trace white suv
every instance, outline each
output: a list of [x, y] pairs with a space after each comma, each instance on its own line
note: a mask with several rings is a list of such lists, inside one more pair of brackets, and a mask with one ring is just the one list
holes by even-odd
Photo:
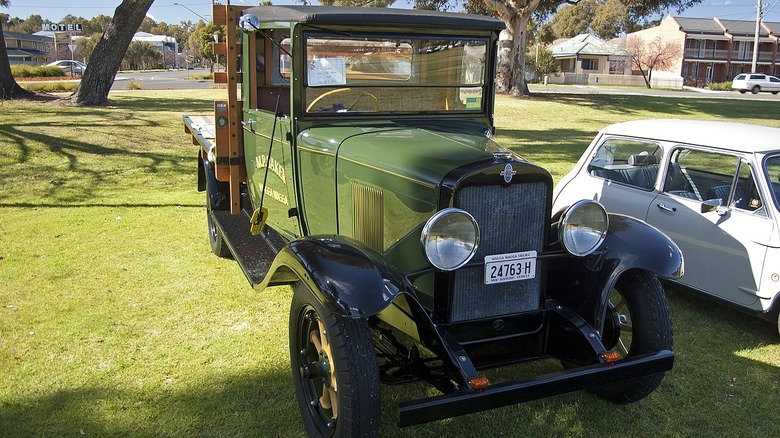
[[763, 74], [747, 73], [736, 75], [733, 80], [732, 85], [732, 89], [738, 90], [740, 93], [744, 93], [749, 90], [751, 93], [756, 94], [761, 91], [771, 92], [773, 94], [777, 94], [780, 90], [780, 80], [776, 77]]

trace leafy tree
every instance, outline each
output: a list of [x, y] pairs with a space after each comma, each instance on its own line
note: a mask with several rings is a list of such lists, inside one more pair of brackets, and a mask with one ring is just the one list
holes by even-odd
[[216, 55], [213, 48], [214, 36], [217, 33], [219, 41], [225, 41], [225, 30], [224, 26], [219, 26], [212, 24], [206, 24], [197, 31], [197, 37], [196, 41], [199, 47], [199, 53], [201, 57], [212, 61], [212, 63], [216, 62]]
[[93, 51], [90, 62], [75, 93], [74, 102], [84, 105], [106, 105], [108, 101], [108, 94], [126, 51], [135, 33], [148, 12], [153, 0], [124, 0], [117, 8], [105, 32]]
[[596, 9], [590, 26], [593, 33], [606, 40], [617, 37], [622, 34], [632, 32], [640, 29], [641, 27], [638, 23], [632, 20], [627, 7], [622, 0], [607, 0], [600, 3]]
[[111, 22], [111, 17], [102, 14], [87, 20], [81, 20], [84, 25], [83, 34], [86, 35], [91, 35], [96, 33], [101, 34], [106, 31], [110, 22]]
[[[525, 95], [529, 94], [524, 75], [526, 61], [525, 57], [528, 27], [532, 13], [541, 19], [551, 17], [562, 4], [569, 3], [574, 4], [578, 0], [467, 0], [467, 10], [471, 10], [468, 4], [481, 2], [506, 24], [506, 32], [509, 39], [501, 42], [499, 50], [499, 60], [496, 81], [496, 91], [516, 95]], [[702, 1], [700, 0], [620, 0], [625, 6], [629, 19], [636, 23], [642, 18], [673, 8], [681, 11]]]
[[134, 41], [129, 45], [124, 57], [124, 62], [130, 69], [141, 70], [153, 67], [161, 62], [161, 55], [154, 45], [148, 42]]
[[319, 0], [319, 4], [325, 6], [344, 6], [367, 7], [386, 7], [394, 3], [396, 0]]
[[595, 0], [583, 0], [575, 4], [566, 5], [561, 7], [548, 24], [550, 29], [557, 38], [570, 38], [591, 31], [591, 24], [596, 14], [597, 5]]
[[76, 50], [74, 56], [87, 62], [90, 58], [93, 51], [99, 41], [101, 37], [101, 33], [95, 33], [90, 36], [81, 38], [75, 40], [76, 46]]
[[[4, 99], [29, 97], [33, 94], [20, 87], [16, 82], [11, 72], [10, 65], [3, 30], [3, 20], [0, 20], [0, 84], [1, 92], [0, 96]], [[9, 0], [0, 0], [0, 7], [8, 7], [10, 3]]]
[[560, 71], [559, 65], [555, 61], [553, 54], [548, 48], [538, 43], [537, 45], [527, 52], [526, 57], [527, 63], [526, 68], [536, 71], [540, 78]]
[[545, 27], [558, 38], [570, 38], [583, 33], [592, 33], [604, 39], [614, 38], [621, 34], [637, 30], [641, 27], [630, 12], [626, 0], [582, 0], [575, 4], [562, 6]]
[[49, 22], [49, 20], [43, 20], [40, 15], [34, 14], [36, 15], [31, 15], [26, 19], [21, 19], [15, 18], [9, 21], [7, 29], [9, 31], [31, 34], [42, 30], [42, 25]]
[[626, 49], [631, 55], [632, 67], [640, 71], [645, 81], [647, 88], [651, 88], [651, 84], [652, 74], [654, 70], [663, 70], [669, 68], [678, 60], [683, 51], [676, 41], [664, 40], [659, 36], [650, 41], [646, 41], [636, 36], [629, 36], [626, 41]]

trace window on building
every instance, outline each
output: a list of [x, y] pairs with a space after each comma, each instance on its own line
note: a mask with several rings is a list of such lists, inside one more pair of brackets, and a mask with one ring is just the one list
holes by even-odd
[[598, 70], [598, 59], [582, 59], [581, 64], [583, 70]]

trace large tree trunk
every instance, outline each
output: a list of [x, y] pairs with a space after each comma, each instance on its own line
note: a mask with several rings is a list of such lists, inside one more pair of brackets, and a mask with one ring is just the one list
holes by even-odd
[[75, 93], [75, 102], [84, 105], [108, 105], [108, 94], [128, 47], [151, 5], [154, 0], [123, 0], [116, 10], [104, 34], [97, 44], [91, 55], [89, 64]]
[[2, 89], [0, 93], [0, 98], [4, 99], [10, 99], [24, 97], [29, 97], [34, 94], [20, 87], [16, 82], [12, 75], [3, 32], [2, 20], [0, 20], [0, 86]]
[[499, 56], [496, 83], [496, 92], [510, 94], [514, 96], [526, 95], [530, 94], [525, 78], [525, 61], [526, 33], [529, 17], [523, 16], [517, 13], [507, 25], [508, 27], [506, 32], [511, 39], [501, 40], [499, 47]]
[[530, 17], [540, 4], [540, 0], [483, 0], [486, 6], [496, 12], [506, 26], [505, 35], [509, 37], [500, 42], [497, 74], [496, 81], [496, 91], [500, 93], [507, 93], [516, 96], [530, 94], [525, 78], [525, 52], [527, 35], [526, 31]]

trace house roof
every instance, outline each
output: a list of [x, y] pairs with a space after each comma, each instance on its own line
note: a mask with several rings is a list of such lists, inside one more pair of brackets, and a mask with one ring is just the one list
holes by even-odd
[[46, 53], [41, 51], [28, 49], [16, 49], [8, 48], [7, 53], [8, 57], [24, 57], [28, 56], [33, 57], [46, 57], [47, 55]]
[[588, 34], [581, 34], [567, 40], [563, 40], [549, 48], [555, 58], [586, 55], [601, 56], [623, 56], [628, 55], [626, 51], [619, 47], [611, 44], [594, 35]]
[[39, 41], [42, 42], [48, 42], [52, 39], [45, 36], [34, 35], [17, 32], [3, 31], [3, 33], [5, 40], [13, 39], [16, 40]]
[[[737, 37], [754, 37], [755, 33], [755, 20], [735, 20], [721, 19], [717, 17], [711, 18], [703, 18], [681, 17], [671, 16], [680, 26], [680, 30], [688, 34], [711, 35], [715, 37], [721, 36], [728, 39], [727, 34]], [[780, 36], [780, 23], [762, 21], [759, 31], [760, 38], [767, 38], [771, 35]]]
[[[724, 31], [732, 35], [749, 36], [755, 36], [755, 21], [735, 20], [721, 20], [717, 20], [723, 25]], [[767, 37], [769, 32], [763, 27], [759, 27], [759, 35], [762, 37]]]
[[723, 34], [724, 30], [716, 20], [712, 18], [700, 18], [678, 17], [673, 17], [680, 26], [680, 30], [690, 34], [692, 33], [705, 34], [714, 34], [719, 35]]

